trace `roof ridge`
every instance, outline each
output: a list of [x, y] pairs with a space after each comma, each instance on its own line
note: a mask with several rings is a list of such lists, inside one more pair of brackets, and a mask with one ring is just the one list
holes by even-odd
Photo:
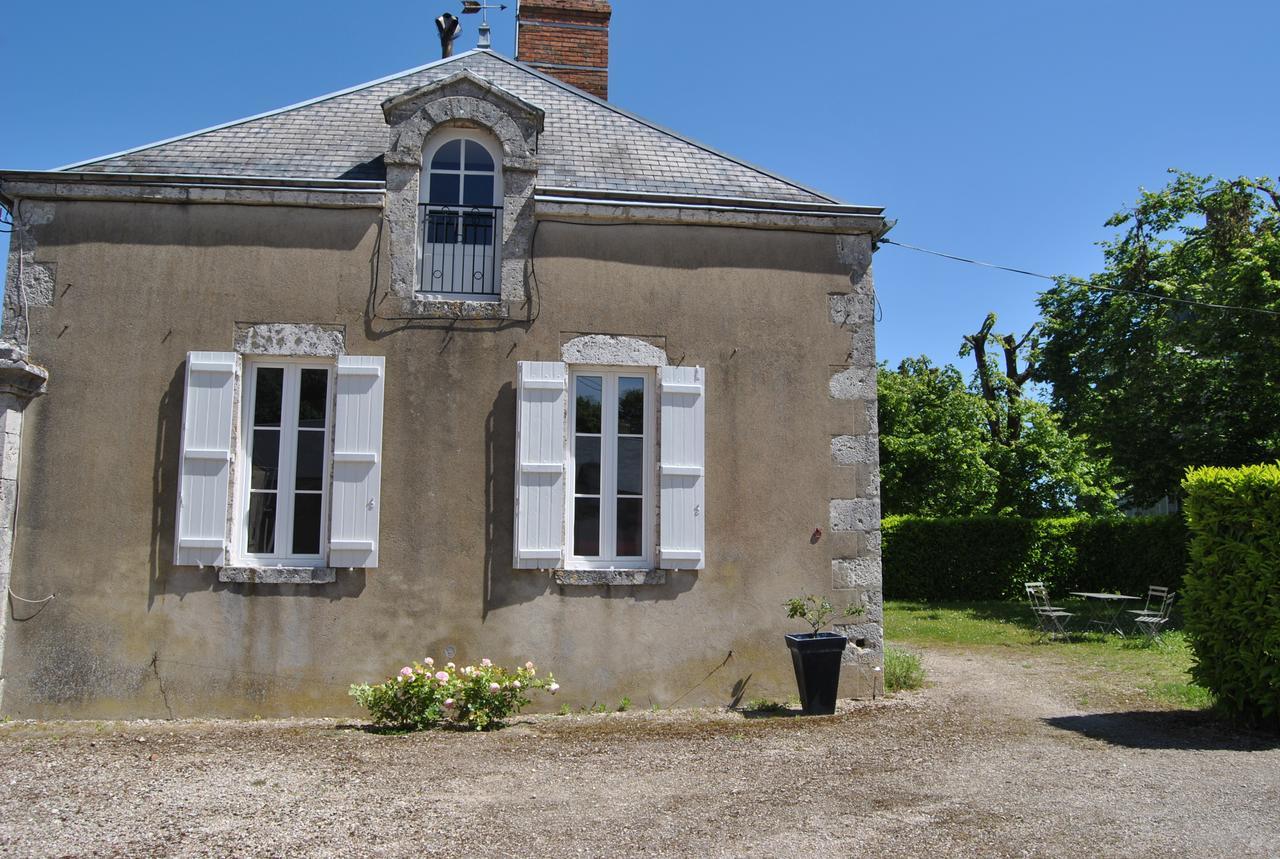
[[418, 73], [478, 53], [491, 53], [478, 48], [444, 58], [410, 69], [391, 74], [380, 78], [289, 105], [182, 134], [108, 154], [68, 164], [54, 168], [50, 172], [68, 171], [180, 141], [265, 118], [282, 114], [360, 91], [374, 86]]
[[802, 184], [757, 165], [710, 146], [624, 109], [604, 99], [510, 57], [491, 51], [478, 49], [470, 53], [478, 52], [487, 54], [594, 103], [609, 110], [682, 142], [729, 161], [832, 203], [840, 204], [844, 202], [814, 188]]

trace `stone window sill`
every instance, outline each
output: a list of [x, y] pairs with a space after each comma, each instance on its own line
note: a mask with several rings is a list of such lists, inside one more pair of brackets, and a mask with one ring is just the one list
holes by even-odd
[[554, 571], [553, 577], [556, 584], [563, 585], [593, 586], [604, 585], [617, 586], [660, 585], [666, 582], [666, 571], [659, 569], [650, 570], [640, 569], [563, 569]]
[[437, 319], [504, 320], [510, 318], [510, 302], [506, 300], [452, 300], [416, 297], [403, 301], [405, 314], [416, 318]]
[[240, 566], [219, 568], [219, 582], [271, 584], [322, 584], [331, 583], [336, 580], [335, 567], [253, 567]]

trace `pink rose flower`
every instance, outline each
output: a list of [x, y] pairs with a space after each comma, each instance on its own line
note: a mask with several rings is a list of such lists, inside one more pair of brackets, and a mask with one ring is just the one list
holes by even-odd
[[493, 662], [487, 658], [483, 658], [481, 661], [481, 665], [484, 667], [492, 667]]
[[524, 664], [526, 669], [532, 671], [534, 668], [534, 664], [532, 661], [528, 661]]
[[553, 695], [557, 692], [560, 687], [558, 683], [552, 682], [547, 688]]
[[413, 673], [413, 669], [408, 666], [404, 666], [400, 671], [400, 675], [407, 677], [411, 676]]
[[517, 680], [518, 681], [513, 681], [513, 687], [517, 689], [521, 688], [521, 682]]
[[445, 682], [449, 679], [449, 675], [445, 671], [440, 671], [435, 674], [435, 679], [441, 682]]
[[497, 692], [501, 688], [499, 684], [495, 682], [491, 682], [489, 685], [489, 692]]
[[434, 662], [433, 658], [429, 657], [424, 658], [424, 663], [428, 666], [433, 666]]
[[450, 698], [446, 698], [442, 705], [446, 708], [453, 708], [455, 704], [454, 699]]

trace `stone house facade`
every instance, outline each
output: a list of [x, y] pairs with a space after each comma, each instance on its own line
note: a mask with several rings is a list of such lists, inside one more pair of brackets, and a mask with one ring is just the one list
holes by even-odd
[[556, 672], [569, 705], [630, 699], [643, 707], [725, 703], [794, 691], [782, 602], [802, 593], [862, 604], [866, 613], [850, 621], [841, 694], [866, 697], [879, 689], [882, 645], [872, 252], [887, 225], [880, 207], [848, 205], [660, 128], [606, 101], [608, 4], [599, 0], [524, 0], [517, 60], [482, 48], [281, 110], [50, 172], [0, 171], [0, 200], [13, 215], [0, 369], [3, 452], [0, 469], [0, 581], [12, 594], [3, 624], [0, 712], [14, 716], [139, 717], [333, 714], [347, 710], [346, 685], [382, 677], [413, 657], [534, 661]]

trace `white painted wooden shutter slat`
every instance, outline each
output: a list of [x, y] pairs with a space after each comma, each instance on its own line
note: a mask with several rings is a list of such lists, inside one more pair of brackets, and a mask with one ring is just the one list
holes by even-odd
[[235, 353], [191, 352], [187, 357], [185, 377], [175, 552], [175, 565], [224, 566], [227, 561], [228, 521], [234, 388], [237, 360]]
[[705, 562], [705, 405], [706, 371], [700, 367], [666, 367], [659, 368], [661, 406], [660, 423], [661, 448], [660, 461], [659, 519], [660, 523], [659, 562], [661, 567], [669, 569], [703, 569]]
[[566, 477], [567, 365], [559, 362], [519, 362], [517, 375], [516, 484], [513, 566], [520, 569], [556, 568], [562, 565], [564, 554], [564, 526]]
[[331, 516], [329, 546], [329, 564], [334, 567], [378, 568], [380, 510], [381, 456], [385, 375], [385, 358], [376, 356], [340, 356], [336, 368], [333, 466], [331, 486]]

